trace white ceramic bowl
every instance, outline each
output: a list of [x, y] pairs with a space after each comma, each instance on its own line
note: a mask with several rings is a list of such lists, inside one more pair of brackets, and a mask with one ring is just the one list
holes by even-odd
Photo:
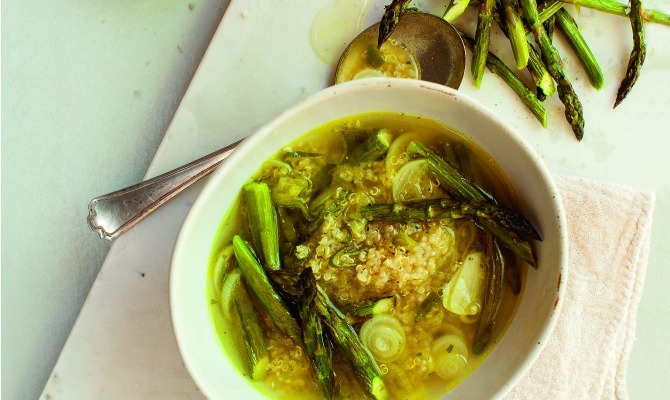
[[529, 271], [522, 299], [516, 315], [504, 336], [487, 358], [472, 374], [448, 394], [446, 398], [490, 399], [503, 396], [532, 364], [547, 341], [558, 316], [567, 275], [567, 248], [564, 212], [556, 187], [548, 170], [529, 144], [505, 122], [475, 101], [450, 88], [421, 81], [380, 78], [350, 82], [324, 89], [287, 110], [247, 139], [213, 174], [189, 213], [180, 231], [173, 254], [170, 281], [171, 312], [177, 341], [187, 368], [204, 394], [211, 399], [263, 398], [230, 363], [214, 329], [207, 296], [207, 271], [215, 238], [222, 219], [243, 185], [265, 160], [286, 144], [326, 122], [357, 114], [379, 111], [402, 112], [428, 117], [456, 129], [476, 142], [494, 158], [506, 173], [519, 197], [517, 209], [532, 220], [544, 239], [537, 247], [539, 269]]

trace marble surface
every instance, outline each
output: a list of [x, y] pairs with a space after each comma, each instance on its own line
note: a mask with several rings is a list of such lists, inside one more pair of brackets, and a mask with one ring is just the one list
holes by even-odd
[[142, 179], [224, 13], [229, 0], [147, 1], [114, 2], [99, 0], [76, 1], [2, 0], [2, 168], [2, 398], [22, 400], [39, 397], [111, 245], [99, 239], [86, 225], [87, 204], [93, 197], [134, 183]]
[[[228, 2], [203, 0], [159, 5], [146, 3], [118, 6], [95, 0], [83, 5], [67, 1], [55, 4], [9, 0], [3, 3], [2, 170], [2, 248], [2, 396], [11, 399], [36, 398], [43, 388], [41, 399], [91, 399], [202, 398], [181, 361], [171, 329], [167, 288], [170, 254], [179, 226], [202, 185], [193, 186], [117, 240], [110, 248], [85, 227], [86, 206], [91, 197], [121, 188], [141, 178], [156, 175], [245, 136], [290, 105], [330, 83], [334, 67], [320, 60], [311, 48], [309, 34], [314, 18], [322, 9], [348, 0], [323, 0], [304, 2], [297, 8], [289, 0], [231, 2], [217, 31], [211, 36]], [[579, 16], [580, 26], [604, 69], [606, 84], [600, 92], [592, 89], [562, 39], [557, 40], [585, 109], [587, 124], [585, 140], [577, 144], [564, 120], [558, 98], [548, 99], [549, 127], [543, 130], [504, 84], [488, 73], [480, 89], [475, 89], [468, 74], [460, 89], [509, 119], [544, 158], [552, 172], [581, 176], [656, 191], [657, 199], [647, 280], [639, 311], [637, 339], [630, 363], [628, 383], [631, 398], [661, 398], [670, 375], [665, 363], [670, 354], [664, 334], [670, 326], [670, 273], [665, 265], [670, 255], [667, 226], [670, 222], [670, 188], [666, 110], [670, 104], [670, 78], [670, 27], [647, 26], [648, 57], [641, 77], [628, 99], [614, 111], [610, 108], [631, 49], [630, 29], [627, 20], [582, 9]], [[384, 1], [369, 1], [365, 20], [378, 18]], [[670, 13], [670, 6], [663, 0], [649, 0], [644, 3]], [[418, 5], [439, 11], [443, 2], [419, 0]], [[199, 59], [212, 38], [201, 64]]]

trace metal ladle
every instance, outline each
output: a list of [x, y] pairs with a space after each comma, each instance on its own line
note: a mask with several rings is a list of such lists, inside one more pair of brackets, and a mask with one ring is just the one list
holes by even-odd
[[[190, 163], [163, 174], [126, 188], [92, 199], [89, 205], [88, 225], [104, 239], [112, 240], [121, 235], [161, 205], [189, 186], [214, 170], [238, 145], [242, 141], [238, 141]], [[431, 14], [416, 12], [403, 14], [390, 38], [402, 44], [413, 53], [421, 70], [421, 79], [445, 85], [457, 89], [463, 78], [465, 66], [465, 52], [462, 40], [455, 28], [441, 18]], [[340, 67], [345, 59], [350, 56], [353, 44], [359, 41], [372, 41], [376, 43], [379, 24], [375, 24], [360, 33], [343, 52], [336, 73], [336, 78], [340, 73]]]

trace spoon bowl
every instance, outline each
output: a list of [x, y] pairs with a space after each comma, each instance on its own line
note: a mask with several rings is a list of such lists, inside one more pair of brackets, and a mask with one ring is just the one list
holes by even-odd
[[[393, 40], [403, 45], [414, 57], [420, 69], [420, 75], [419, 79], [445, 85], [455, 89], [459, 87], [464, 75], [465, 67], [465, 48], [459, 33], [450, 23], [435, 15], [419, 12], [409, 12], [402, 15], [389, 40]], [[380, 24], [376, 23], [363, 31], [347, 46], [338, 63], [335, 76], [337, 84], [352, 79], [349, 68], [354, 58], [359, 57], [358, 52], [367, 47], [376, 46]]]

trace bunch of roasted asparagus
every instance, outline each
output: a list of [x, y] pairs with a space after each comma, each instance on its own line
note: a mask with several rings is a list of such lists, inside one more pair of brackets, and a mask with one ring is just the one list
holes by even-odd
[[[449, 22], [453, 22], [462, 15], [468, 6], [478, 6], [478, 11], [475, 38], [460, 31], [465, 45], [472, 50], [471, 70], [476, 87], [480, 86], [486, 67], [499, 76], [512, 88], [544, 127], [547, 123], [547, 113], [542, 101], [556, 92], [565, 108], [565, 115], [578, 141], [583, 139], [584, 133], [584, 118], [582, 105], [565, 71], [559, 54], [552, 42], [554, 27], [560, 30], [574, 51], [594, 88], [601, 89], [604, 81], [603, 73], [571, 14], [564, 7], [565, 3], [630, 18], [633, 35], [633, 46], [625, 75], [622, 80], [613, 107], [618, 106], [631, 90], [639, 76], [646, 54], [644, 23], [649, 22], [670, 25], [670, 15], [642, 7], [642, 0], [629, 0], [629, 6], [613, 0], [481, 0], [477, 2], [466, 0], [452, 0], [442, 17]], [[536, 86], [535, 91], [527, 87], [503, 61], [488, 49], [494, 21], [509, 40], [517, 69], [527, 68]], [[389, 38], [401, 15], [408, 10], [411, 0], [393, 0], [386, 8], [379, 30], [379, 46]], [[535, 46], [528, 41], [529, 33], [534, 39]]]

